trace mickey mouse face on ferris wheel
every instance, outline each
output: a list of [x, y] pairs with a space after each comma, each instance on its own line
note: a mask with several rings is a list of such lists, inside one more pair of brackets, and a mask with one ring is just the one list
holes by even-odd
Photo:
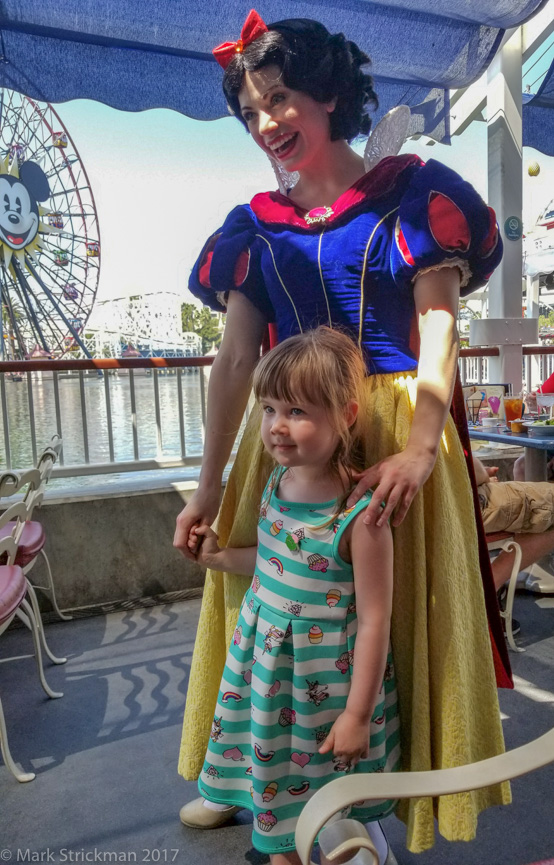
[[14, 250], [22, 250], [35, 239], [39, 226], [39, 211], [38, 202], [46, 201], [50, 196], [50, 189], [48, 179], [42, 168], [35, 162], [28, 161], [23, 163], [19, 168], [19, 178], [10, 174], [0, 174], [0, 242], [5, 244]]

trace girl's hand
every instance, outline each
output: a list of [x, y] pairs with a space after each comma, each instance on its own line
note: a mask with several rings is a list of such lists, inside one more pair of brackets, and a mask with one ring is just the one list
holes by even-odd
[[[401, 524], [415, 496], [431, 473], [436, 456], [427, 451], [422, 452], [414, 448], [407, 447], [404, 451], [386, 458], [363, 472], [354, 474], [354, 479], [360, 481], [348, 498], [347, 506], [352, 507], [368, 489], [375, 487], [372, 500], [366, 509], [363, 522], [367, 524], [385, 525], [391, 514], [396, 509], [392, 525], [397, 526]], [[384, 509], [381, 503], [385, 503]]]
[[216, 489], [210, 489], [206, 490], [200, 487], [195, 492], [186, 506], [179, 514], [176, 521], [176, 527], [173, 544], [185, 557], [191, 560], [196, 560], [198, 540], [191, 547], [191, 531], [194, 525], [211, 525], [218, 514], [221, 485]]
[[370, 735], [369, 722], [364, 722], [346, 709], [343, 713], [339, 716], [333, 725], [324, 743], [319, 749], [319, 753], [323, 754], [333, 751], [334, 755], [354, 765], [360, 760], [369, 756], [369, 739]]
[[218, 553], [222, 552], [218, 544], [218, 536], [206, 523], [199, 526], [193, 526], [190, 532], [188, 544], [189, 550], [194, 551], [194, 557], [197, 562], [202, 565], [210, 568], [214, 566]]

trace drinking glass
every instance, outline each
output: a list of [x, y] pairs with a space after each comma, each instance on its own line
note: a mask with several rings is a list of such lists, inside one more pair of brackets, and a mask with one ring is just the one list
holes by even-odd
[[517, 396], [503, 396], [503, 402], [505, 415], [505, 419], [507, 426], [511, 420], [517, 420], [521, 419], [523, 410], [523, 402], [521, 394]]
[[467, 397], [466, 402], [468, 413], [468, 418], [471, 423], [475, 424], [479, 424], [479, 411], [484, 400], [482, 393], [474, 393]]

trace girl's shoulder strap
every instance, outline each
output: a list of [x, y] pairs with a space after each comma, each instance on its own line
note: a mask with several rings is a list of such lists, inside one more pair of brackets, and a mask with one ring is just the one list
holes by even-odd
[[262, 500], [268, 503], [274, 492], [278, 487], [282, 476], [285, 470], [282, 466], [278, 465], [272, 471], [264, 489]]
[[334, 544], [336, 548], [344, 531], [347, 527], [360, 513], [364, 511], [372, 499], [372, 491], [368, 489], [362, 496], [358, 502], [353, 506], [349, 508], [345, 507], [336, 517], [334, 525], [336, 528]]

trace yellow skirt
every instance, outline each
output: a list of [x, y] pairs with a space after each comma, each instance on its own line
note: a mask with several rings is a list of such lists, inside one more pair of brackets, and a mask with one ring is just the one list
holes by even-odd
[[[394, 530], [394, 588], [392, 636], [400, 709], [402, 764], [404, 772], [453, 767], [482, 760], [505, 751], [479, 563], [471, 489], [461, 445], [453, 421], [449, 416], [433, 472], [413, 502], [404, 522]], [[188, 689], [178, 772], [188, 780], [197, 779], [203, 763], [224, 663], [249, 578], [208, 570]], [[273, 464], [263, 448], [259, 433], [260, 411], [253, 411], [247, 426], [224, 495], [217, 528], [223, 545], [240, 546], [255, 545], [260, 496]], [[511, 800], [508, 783], [458, 795], [401, 801], [396, 812], [407, 825], [407, 846], [413, 852], [420, 852], [434, 845], [434, 815], [441, 833], [447, 840], [471, 840], [476, 834], [478, 812], [492, 805], [508, 804]], [[370, 376], [367, 380], [367, 428], [365, 462], [368, 466], [405, 448], [412, 422], [417, 379], [407, 374]]]

